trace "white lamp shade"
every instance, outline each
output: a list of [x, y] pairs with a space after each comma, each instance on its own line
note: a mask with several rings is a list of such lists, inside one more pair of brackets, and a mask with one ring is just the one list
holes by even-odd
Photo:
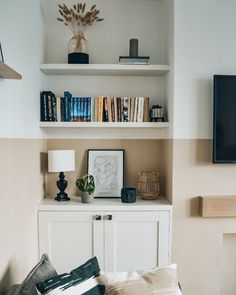
[[51, 172], [57, 172], [74, 171], [75, 169], [75, 151], [73, 150], [48, 150], [48, 171]]

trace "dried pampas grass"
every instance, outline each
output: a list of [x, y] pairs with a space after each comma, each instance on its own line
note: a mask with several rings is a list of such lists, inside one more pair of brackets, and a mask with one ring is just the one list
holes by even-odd
[[57, 20], [63, 23], [70, 28], [74, 35], [78, 33], [78, 32], [82, 32], [84, 33], [87, 27], [91, 26], [94, 22], [100, 22], [104, 20], [104, 19], [99, 17], [99, 15], [100, 11], [96, 8], [96, 5], [92, 5], [89, 11], [85, 12], [86, 4], [87, 3], [77, 3], [79, 4], [74, 4], [71, 9], [65, 4], [58, 4], [59, 8], [59, 12], [61, 16], [57, 18]]

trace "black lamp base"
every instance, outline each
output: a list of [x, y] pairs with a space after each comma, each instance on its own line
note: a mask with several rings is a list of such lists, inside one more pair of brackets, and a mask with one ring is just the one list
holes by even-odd
[[71, 199], [69, 198], [67, 193], [65, 193], [65, 189], [66, 189], [68, 183], [66, 179], [65, 181], [65, 176], [63, 172], [60, 172], [59, 175], [59, 180], [57, 182], [57, 186], [60, 191], [61, 192], [57, 193], [57, 197], [55, 197], [55, 200], [62, 202], [63, 201], [68, 201]]
[[55, 200], [60, 201], [60, 202], [63, 201], [68, 201], [71, 199], [69, 198], [67, 193], [59, 193], [58, 193], [56, 198], [55, 196]]

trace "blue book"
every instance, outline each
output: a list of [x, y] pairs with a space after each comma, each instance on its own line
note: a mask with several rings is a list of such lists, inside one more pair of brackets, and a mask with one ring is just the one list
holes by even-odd
[[90, 122], [91, 122], [91, 97], [87, 97], [88, 105], [88, 110], [87, 121]]
[[79, 111], [78, 104], [79, 104], [78, 97], [77, 97], [75, 98], [74, 99], [74, 121], [78, 122], [78, 116], [79, 118], [78, 109]]
[[82, 102], [81, 98], [78, 98], [78, 121], [81, 122], [82, 120]]

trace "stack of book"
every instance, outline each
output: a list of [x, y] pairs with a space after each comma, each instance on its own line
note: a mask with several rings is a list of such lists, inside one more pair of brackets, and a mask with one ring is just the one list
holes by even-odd
[[148, 56], [139, 56], [135, 57], [127, 56], [119, 56], [119, 64], [133, 64], [142, 65], [146, 65], [150, 64], [149, 59], [150, 61], [150, 57]]
[[56, 97], [54, 93], [50, 91], [42, 91], [40, 97], [41, 121], [74, 122], [149, 122], [149, 97], [105, 97], [101, 96], [91, 97], [73, 97], [70, 92], [64, 92], [64, 97]]

